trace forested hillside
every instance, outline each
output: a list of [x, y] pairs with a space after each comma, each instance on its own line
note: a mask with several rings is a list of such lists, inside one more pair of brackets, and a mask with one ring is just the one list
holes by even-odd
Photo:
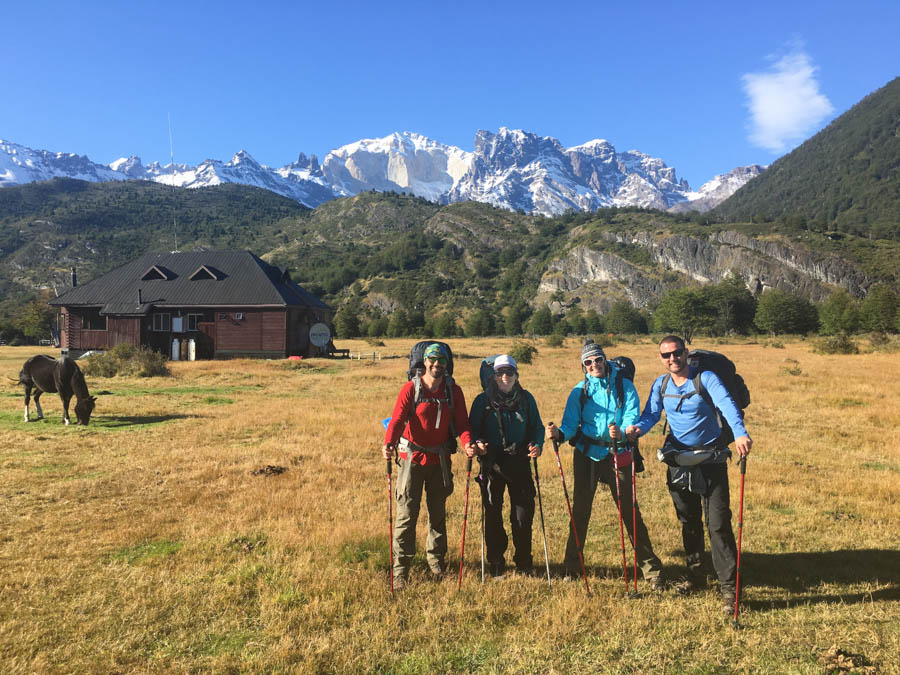
[[900, 239], [900, 77], [864, 99], [821, 131], [790, 153], [774, 162], [764, 173], [753, 179], [709, 214], [713, 220], [724, 222], [783, 220], [798, 228], [822, 232], [830, 230], [876, 239]]
[[[600, 326], [599, 317], [619, 317], [613, 324], [619, 330], [647, 329], [652, 312], [666, 295], [678, 289], [714, 288], [731, 276], [756, 292], [769, 287], [818, 302], [842, 286], [857, 303], [875, 281], [895, 287], [900, 242], [847, 235], [813, 233], [788, 219], [723, 225], [711, 222], [707, 214], [671, 214], [638, 208], [608, 209], [553, 218], [512, 212], [472, 202], [443, 206], [403, 194], [371, 192], [326, 203], [312, 212], [287, 199], [259, 189], [231, 185], [179, 191], [152, 183], [86, 183], [65, 179], [0, 190], [0, 291], [0, 324], [12, 322], [28, 301], [53, 294], [70, 284], [70, 269], [76, 266], [81, 284], [147, 251], [178, 249], [248, 249], [291, 271], [293, 278], [337, 309], [345, 331], [406, 334], [423, 331], [482, 333], [553, 329], [565, 317], [570, 326]], [[749, 328], [718, 322], [720, 332]]]

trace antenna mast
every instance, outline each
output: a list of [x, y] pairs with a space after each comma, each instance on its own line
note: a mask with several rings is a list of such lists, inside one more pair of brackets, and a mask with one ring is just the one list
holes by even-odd
[[[171, 119], [171, 113], [168, 113], [168, 123], [170, 146], [170, 158], [173, 169], [173, 180], [172, 184], [174, 193], [175, 188], [174, 177], [175, 166], [174, 165], [174, 149]], [[174, 252], [178, 252], [177, 237], [177, 232], [176, 209], [173, 202], [173, 228]]]

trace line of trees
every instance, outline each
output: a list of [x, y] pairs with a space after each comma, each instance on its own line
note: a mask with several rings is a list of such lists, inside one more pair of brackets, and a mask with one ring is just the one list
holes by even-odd
[[749, 292], [739, 277], [733, 276], [719, 283], [695, 288], [680, 288], [667, 293], [652, 312], [639, 310], [626, 300], [617, 301], [604, 316], [576, 304], [563, 313], [554, 314], [547, 304], [533, 309], [522, 301], [496, 310], [476, 309], [463, 318], [452, 312], [397, 309], [389, 314], [365, 315], [358, 300], [346, 303], [336, 312], [335, 325], [337, 337], [401, 337], [428, 334], [436, 337], [506, 335], [579, 335], [609, 333], [645, 334], [651, 332], [672, 332], [683, 336], [689, 342], [698, 334], [717, 336], [754, 334], [849, 334], [867, 331], [889, 333], [900, 332], [900, 299], [896, 290], [886, 285], [872, 286], [864, 300], [858, 300], [843, 290], [837, 290], [824, 302], [817, 305], [804, 298], [776, 289], [767, 290], [758, 298]]

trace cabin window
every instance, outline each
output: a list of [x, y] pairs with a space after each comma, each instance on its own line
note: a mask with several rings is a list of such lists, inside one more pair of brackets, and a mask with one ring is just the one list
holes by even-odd
[[153, 315], [153, 331], [168, 332], [171, 330], [171, 315], [168, 313], [157, 313]]
[[81, 316], [82, 320], [82, 329], [87, 330], [107, 330], [107, 317], [100, 314], [100, 308], [94, 309], [84, 309]]
[[203, 320], [203, 314], [187, 314], [187, 331], [197, 331], [199, 322]]

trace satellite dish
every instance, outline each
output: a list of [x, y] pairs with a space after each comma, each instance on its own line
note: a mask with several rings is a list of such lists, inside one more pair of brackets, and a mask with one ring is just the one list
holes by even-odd
[[317, 347], [326, 347], [331, 338], [330, 330], [326, 324], [322, 323], [317, 323], [310, 327], [309, 334], [310, 342]]

